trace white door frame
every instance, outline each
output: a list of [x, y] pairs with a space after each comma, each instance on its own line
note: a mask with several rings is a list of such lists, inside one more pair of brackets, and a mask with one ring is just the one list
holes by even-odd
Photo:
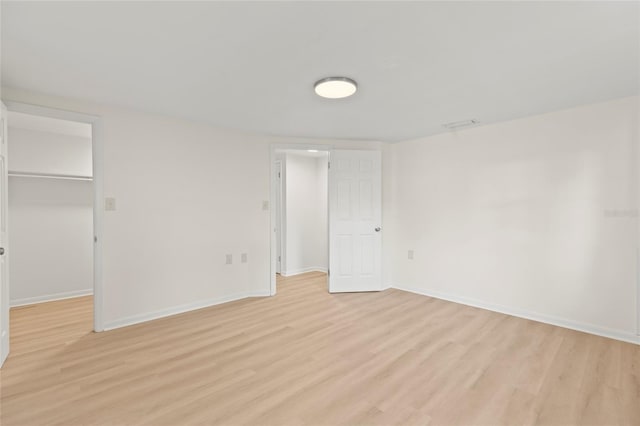
[[0, 279], [0, 369], [10, 354], [10, 310], [9, 267], [8, 260], [10, 249], [8, 242], [8, 194], [8, 119], [7, 115], [8, 111], [5, 104], [0, 101], [0, 135], [2, 139], [0, 150], [0, 167], [0, 213], [1, 219], [0, 230], [1, 242], [4, 248], [4, 252], [0, 261], [2, 265]]
[[[276, 155], [276, 151], [281, 150], [315, 150], [328, 152], [329, 156], [329, 161], [334, 146], [329, 144], [272, 144], [270, 151], [270, 203], [270, 228], [269, 232], [270, 238], [270, 269], [269, 294], [272, 296], [276, 294], [276, 274], [277, 262], [276, 231], [276, 209], [274, 208], [277, 198], [276, 194], [277, 180], [275, 175], [276, 171], [275, 164], [277, 160]], [[281, 241], [281, 246], [285, 243]], [[328, 236], [328, 228], [327, 230], [327, 238]]]
[[[94, 236], [93, 269], [94, 331], [99, 332], [103, 331], [103, 281], [102, 277], [103, 237], [103, 192], [104, 164], [103, 149], [104, 141], [103, 122], [101, 117], [87, 114], [10, 101], [4, 101], [8, 111], [85, 123], [92, 125], [92, 151], [93, 173], [93, 228]], [[10, 262], [10, 255], [8, 261]]]
[[276, 211], [276, 215], [275, 228], [277, 228], [276, 233], [276, 273], [282, 273], [283, 235], [283, 213], [284, 215], [283, 207], [284, 203], [283, 202], [283, 162], [280, 160], [275, 160], [275, 171], [279, 174], [276, 181], [276, 195], [275, 199], [276, 203], [272, 206]]

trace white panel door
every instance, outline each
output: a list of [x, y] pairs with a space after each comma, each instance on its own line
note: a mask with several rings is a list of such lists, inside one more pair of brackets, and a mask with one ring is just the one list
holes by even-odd
[[381, 291], [382, 285], [381, 262], [381, 153], [377, 151], [336, 150], [331, 153], [329, 175], [329, 220], [330, 242], [329, 289], [330, 293], [343, 292]]
[[8, 241], [7, 234], [7, 207], [8, 199], [7, 194], [8, 182], [7, 159], [7, 109], [2, 103], [0, 117], [0, 365], [1, 367], [9, 353], [9, 291], [7, 253], [6, 253]]

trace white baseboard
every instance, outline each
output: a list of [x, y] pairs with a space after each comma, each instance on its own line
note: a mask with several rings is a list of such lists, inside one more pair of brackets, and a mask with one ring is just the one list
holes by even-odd
[[151, 312], [131, 316], [109, 322], [104, 325], [104, 331], [106, 331], [128, 326], [166, 317], [229, 302], [251, 297], [263, 297], [270, 296], [269, 291], [257, 291], [253, 292], [243, 292], [217, 298], [194, 302], [173, 307]]
[[320, 272], [327, 273], [327, 268], [325, 267], [307, 267], [309, 268], [305, 268], [288, 271], [281, 271], [281, 276], [285, 277], [289, 277], [302, 274], [304, 273], [313, 272]]
[[567, 319], [509, 307], [501, 305], [490, 303], [437, 291], [427, 290], [398, 285], [393, 285], [393, 288], [413, 293], [479, 308], [548, 324], [605, 337], [636, 344], [640, 344], [640, 336], [631, 333]]
[[86, 289], [84, 290], [80, 290], [53, 294], [12, 300], [10, 302], [10, 307], [15, 307], [48, 302], [67, 299], [72, 298], [93, 295], [93, 289]]

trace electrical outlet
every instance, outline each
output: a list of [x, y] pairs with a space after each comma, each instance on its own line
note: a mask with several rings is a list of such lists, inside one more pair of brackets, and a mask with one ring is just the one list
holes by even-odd
[[248, 257], [247, 253], [242, 253], [241, 256], [241, 263], [247, 263], [248, 259]]
[[409, 260], [413, 260], [414, 258], [414, 250], [408, 250], [408, 258]]
[[226, 254], [226, 260], [225, 264], [230, 265], [232, 264], [232, 254]]
[[112, 197], [106, 197], [105, 200], [105, 211], [115, 211], [116, 209], [116, 199]]

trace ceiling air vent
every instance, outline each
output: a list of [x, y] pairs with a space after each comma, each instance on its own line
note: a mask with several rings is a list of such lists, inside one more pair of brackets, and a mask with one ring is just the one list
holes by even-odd
[[475, 119], [470, 119], [472, 120], [468, 120], [452, 122], [444, 124], [443, 127], [444, 127], [450, 130], [456, 130], [461, 128], [468, 127], [475, 125], [479, 123], [479, 121]]

